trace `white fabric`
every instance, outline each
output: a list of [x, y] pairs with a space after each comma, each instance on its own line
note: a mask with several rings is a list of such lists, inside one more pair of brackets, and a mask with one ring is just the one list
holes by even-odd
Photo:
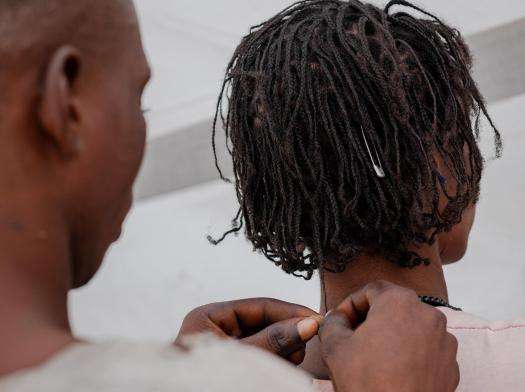
[[117, 343], [97, 344], [78, 344], [59, 354], [40, 367], [19, 373], [0, 380], [0, 391], [5, 392], [162, 392], [168, 391], [187, 392], [275, 391], [298, 392], [312, 391], [312, 382], [305, 374], [282, 361], [259, 350], [232, 342], [224, 342], [205, 337], [201, 337], [192, 342], [190, 351], [186, 352], [161, 345]]

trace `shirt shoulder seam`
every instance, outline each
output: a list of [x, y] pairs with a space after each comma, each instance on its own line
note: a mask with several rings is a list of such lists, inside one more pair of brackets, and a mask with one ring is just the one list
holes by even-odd
[[525, 329], [525, 324], [521, 325], [513, 325], [500, 328], [494, 328], [486, 326], [487, 327], [463, 327], [457, 326], [459, 327], [454, 327], [448, 326], [447, 329], [454, 330], [483, 330], [493, 332], [499, 332], [511, 329]]

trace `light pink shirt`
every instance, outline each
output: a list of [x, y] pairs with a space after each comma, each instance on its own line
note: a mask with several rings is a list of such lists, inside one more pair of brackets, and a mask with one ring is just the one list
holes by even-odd
[[458, 391], [493, 392], [506, 391], [504, 392], [525, 391], [525, 319], [518, 320], [511, 322], [490, 322], [464, 312], [456, 312], [443, 308], [442, 311], [447, 315], [449, 332], [456, 336], [459, 343], [458, 358], [461, 374], [461, 380]]
[[[453, 311], [447, 308], [439, 308], [447, 315], [449, 332], [456, 336], [459, 344], [458, 351], [458, 359], [461, 375], [461, 380], [457, 391], [462, 392], [520, 392], [525, 391], [525, 319], [517, 320], [513, 322], [490, 322], [467, 313]], [[315, 382], [317, 391], [322, 392], [332, 392], [333, 388], [330, 382]]]

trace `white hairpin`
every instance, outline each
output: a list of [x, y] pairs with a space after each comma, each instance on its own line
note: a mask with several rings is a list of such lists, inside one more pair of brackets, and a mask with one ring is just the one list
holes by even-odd
[[374, 149], [377, 159], [377, 164], [373, 156], [365, 135], [364, 129], [361, 125], [361, 129], [364, 141], [370, 157], [373, 167], [376, 173], [379, 178], [385, 178], [386, 176], [383, 168], [381, 162], [378, 152], [375, 146], [374, 145]]

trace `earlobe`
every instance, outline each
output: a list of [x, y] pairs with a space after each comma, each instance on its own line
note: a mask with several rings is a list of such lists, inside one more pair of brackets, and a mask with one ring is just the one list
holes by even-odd
[[75, 47], [65, 46], [56, 50], [51, 57], [43, 77], [40, 103], [38, 114], [41, 130], [51, 141], [62, 158], [69, 159], [78, 154], [81, 144], [81, 137], [78, 125], [79, 117], [76, 96], [76, 89], [81, 70], [81, 53]]

